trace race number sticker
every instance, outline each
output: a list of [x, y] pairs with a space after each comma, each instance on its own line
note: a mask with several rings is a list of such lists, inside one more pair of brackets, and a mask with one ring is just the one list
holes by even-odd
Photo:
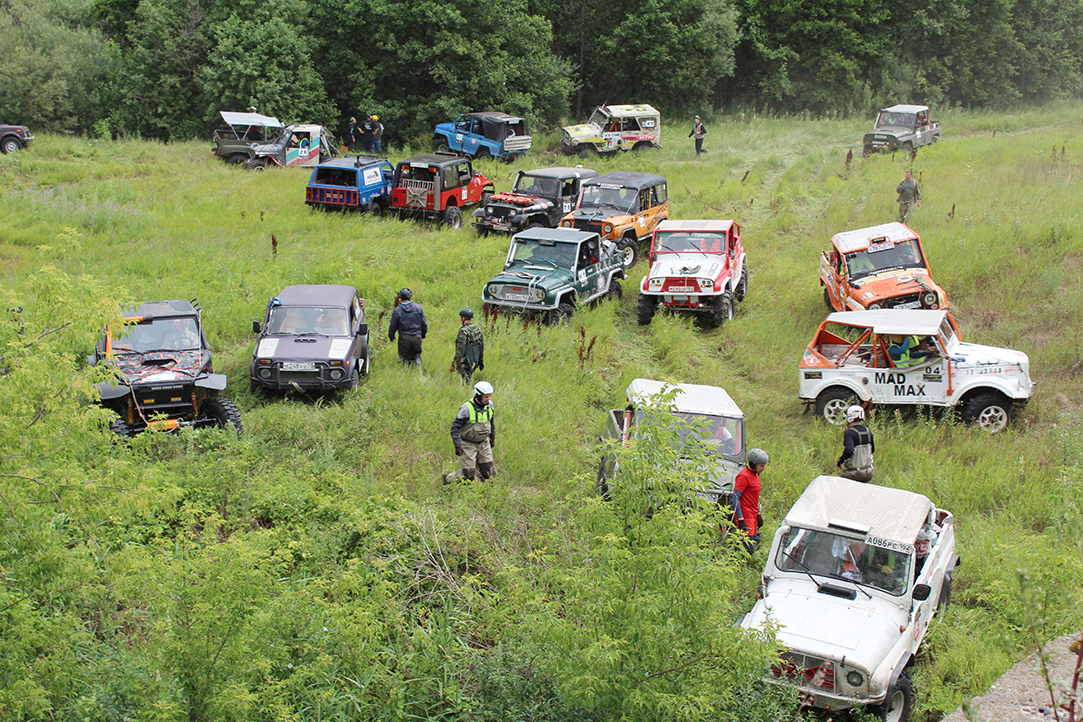
[[465, 201], [466, 199], [467, 201], [468, 193], [468, 188], [464, 186], [461, 190], [461, 199]]

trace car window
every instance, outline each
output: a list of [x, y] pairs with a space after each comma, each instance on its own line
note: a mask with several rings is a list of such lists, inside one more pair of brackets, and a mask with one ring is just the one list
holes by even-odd
[[917, 240], [912, 239], [898, 243], [872, 244], [867, 250], [859, 251], [846, 255], [846, 261], [850, 278], [860, 277], [871, 273], [902, 268], [924, 268], [925, 264], [921, 258], [920, 251]]
[[787, 530], [778, 547], [775, 563], [779, 569], [850, 581], [878, 589], [898, 597], [906, 592], [910, 577], [911, 554], [869, 544], [866, 539], [797, 527]]
[[195, 351], [201, 348], [196, 317], [183, 317], [179, 318], [159, 318], [130, 325], [112, 345], [114, 351], [120, 353], [130, 352], [143, 353], [154, 351]]
[[444, 168], [443, 175], [443, 186], [442, 190], [447, 190], [457, 188], [462, 185], [460, 178], [458, 167], [454, 165]]

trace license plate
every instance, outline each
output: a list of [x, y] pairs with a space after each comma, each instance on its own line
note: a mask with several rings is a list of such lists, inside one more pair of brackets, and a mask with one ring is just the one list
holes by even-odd
[[911, 309], [920, 308], [920, 301], [916, 301], [912, 302], [896, 305], [895, 308], [900, 309]]
[[503, 297], [505, 300], [516, 301], [522, 301], [524, 302], [528, 300], [528, 296], [525, 294], [505, 293]]
[[315, 371], [316, 367], [315, 363], [309, 362], [282, 362], [282, 371]]
[[721, 495], [720, 493], [716, 492], [710, 492], [694, 491], [695, 496], [696, 496], [707, 501], [717, 503]]
[[693, 293], [697, 291], [697, 289], [690, 286], [670, 286], [667, 290], [668, 292], [676, 294], [688, 294]]

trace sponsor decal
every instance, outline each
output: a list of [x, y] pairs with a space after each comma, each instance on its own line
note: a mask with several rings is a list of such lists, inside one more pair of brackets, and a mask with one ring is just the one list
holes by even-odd
[[822, 379], [822, 371], [816, 371], [814, 372], [805, 372], [803, 377], [807, 380], [818, 380]]

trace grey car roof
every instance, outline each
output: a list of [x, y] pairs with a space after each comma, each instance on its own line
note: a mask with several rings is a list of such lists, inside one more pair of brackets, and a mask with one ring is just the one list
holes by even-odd
[[892, 222], [875, 226], [838, 233], [831, 237], [833, 243], [842, 253], [849, 253], [868, 248], [870, 244], [876, 241], [898, 242], [918, 238], [918, 234], [901, 222]]
[[584, 179], [596, 177], [598, 174], [595, 170], [579, 167], [574, 168], [566, 167], [552, 167], [548, 168], [541, 168], [522, 172], [524, 176], [533, 177], [576, 178]]
[[899, 104], [897, 105], [882, 109], [881, 112], [896, 112], [915, 113], [929, 110], [928, 106], [916, 105]]
[[829, 315], [827, 321], [856, 327], [871, 328], [879, 335], [909, 335], [936, 336], [948, 312], [944, 310], [900, 309], [879, 309], [854, 311], [836, 312]]
[[930, 500], [923, 495], [901, 489], [857, 482], [839, 477], [822, 475], [814, 478], [787, 514], [784, 523], [791, 526], [837, 531], [867, 529], [867, 535], [902, 545], [912, 545], [934, 506]]
[[658, 175], [647, 173], [623, 171], [615, 171], [591, 179], [583, 185], [599, 185], [610, 184], [622, 187], [640, 189], [666, 182], [666, 178]]
[[284, 306], [328, 306], [349, 307], [357, 292], [354, 287], [343, 285], [293, 285], [282, 289], [277, 297]]
[[648, 379], [634, 379], [626, 389], [626, 397], [633, 403], [641, 402], [648, 397], [657, 395], [666, 387], [677, 390], [674, 401], [678, 411], [703, 415], [718, 415], [743, 418], [744, 414], [724, 389], [714, 386], [665, 382]]
[[128, 306], [121, 308], [124, 315], [129, 318], [138, 316], [148, 319], [160, 317], [196, 315], [197, 311], [191, 302], [186, 300], [170, 300], [166, 301], [150, 301], [135, 305]]
[[454, 154], [423, 154], [400, 160], [396, 167], [408, 166], [412, 164], [426, 165], [442, 167], [468, 161], [468, 159]]
[[559, 227], [553, 228], [537, 227], [539, 228], [529, 228], [514, 235], [512, 240], [548, 240], [560, 242], [572, 242], [576, 243], [598, 237], [598, 233]]
[[318, 168], [333, 168], [350, 169], [363, 168], [375, 165], [391, 164], [387, 158], [375, 157], [348, 157], [342, 158], [332, 159], [319, 164]]

